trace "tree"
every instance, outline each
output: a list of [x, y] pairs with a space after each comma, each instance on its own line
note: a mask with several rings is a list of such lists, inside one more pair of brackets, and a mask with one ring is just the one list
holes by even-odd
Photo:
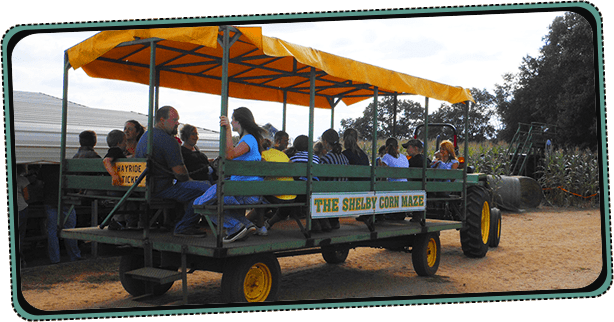
[[593, 42], [593, 32], [588, 21], [578, 13], [568, 12], [563, 16], [555, 18], [548, 34], [544, 38], [545, 44], [540, 50], [540, 55], [536, 58], [528, 56], [524, 58], [517, 74], [504, 76], [504, 85], [497, 85], [496, 98], [498, 109], [505, 127], [501, 133], [501, 138], [510, 141], [520, 123], [538, 122], [556, 125], [557, 129], [556, 141], [560, 144], [595, 149], [598, 143], [594, 55]]
[[[496, 131], [492, 119], [496, 116], [495, 105], [495, 96], [489, 93], [486, 89], [480, 90], [476, 88], [471, 88], [470, 90], [476, 104], [470, 104], [468, 115], [468, 134], [467, 136], [469, 141], [482, 141], [496, 137]], [[459, 103], [451, 105], [442, 104], [442, 106], [429, 117], [429, 122], [434, 123], [449, 123], [455, 126], [459, 137], [465, 138], [465, 103]]]
[[[421, 123], [424, 118], [424, 111], [420, 104], [410, 100], [397, 99], [397, 109], [396, 124], [394, 121], [394, 97], [386, 97], [378, 101], [377, 119], [378, 121], [377, 138], [384, 139], [390, 137], [408, 137], [413, 134], [413, 130], [418, 123]], [[372, 140], [373, 134], [373, 113], [374, 103], [370, 103], [363, 112], [363, 116], [354, 119], [350, 118], [341, 120], [342, 133], [345, 129], [353, 128], [359, 131], [364, 139], [368, 140]]]
[[[390, 137], [405, 138], [412, 137], [415, 129], [418, 125], [424, 123], [424, 108], [418, 103], [411, 100], [397, 100], [397, 114], [396, 123], [393, 122], [394, 102], [393, 97], [386, 97], [378, 102], [378, 128], [377, 137], [384, 139]], [[472, 87], [471, 92], [477, 104], [471, 104], [469, 111], [469, 140], [481, 141], [492, 138], [497, 134], [491, 119], [496, 116], [495, 105], [495, 97], [485, 89], [481, 90]], [[455, 126], [460, 136], [464, 138], [464, 103], [450, 105], [444, 104], [436, 111], [429, 115], [429, 123], [449, 123]], [[366, 140], [371, 140], [373, 131], [372, 116], [374, 103], [370, 103], [365, 110], [362, 117], [354, 119], [341, 119], [342, 131], [348, 128], [356, 128]], [[429, 138], [434, 138], [439, 134], [434, 131], [429, 131]]]

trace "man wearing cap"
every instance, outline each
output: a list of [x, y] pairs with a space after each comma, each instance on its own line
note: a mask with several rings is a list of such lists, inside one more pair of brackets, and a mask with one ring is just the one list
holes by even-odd
[[[416, 139], [412, 139], [407, 142], [401, 145], [407, 150], [407, 154], [409, 157], [409, 167], [423, 167], [424, 165], [423, 144], [421, 140]], [[417, 211], [409, 212], [412, 218], [410, 221], [413, 222], [422, 222], [423, 212]], [[430, 164], [430, 160], [427, 159], [427, 168]], [[415, 180], [422, 180], [420, 179], [412, 179]]]
[[[424, 164], [423, 145], [422, 141], [417, 139], [412, 139], [407, 142], [401, 145], [407, 150], [407, 155], [410, 157], [409, 162], [409, 167], [423, 167]], [[430, 165], [430, 160], [427, 159], [427, 165]]]

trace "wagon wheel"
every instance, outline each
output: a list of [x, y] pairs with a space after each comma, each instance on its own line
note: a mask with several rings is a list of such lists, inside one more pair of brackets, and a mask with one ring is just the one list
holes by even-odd
[[322, 247], [322, 255], [325, 261], [330, 264], [339, 264], [344, 262], [347, 258], [349, 253], [349, 249], [347, 248], [326, 247]]
[[489, 247], [498, 247], [500, 241], [501, 235], [501, 224], [502, 218], [501, 211], [497, 208], [492, 208], [491, 211], [491, 225], [490, 234]]
[[[161, 295], [167, 292], [172, 286], [174, 282], [162, 284], [136, 279], [124, 273], [144, 267], [144, 259], [143, 255], [131, 254], [133, 255], [125, 255], [121, 257], [119, 268], [119, 275], [121, 284], [127, 292], [133, 296], [138, 296], [147, 294], [150, 290], [151, 283], [153, 286], [153, 295]], [[159, 258], [154, 258], [154, 267], [159, 267], [159, 262], [155, 261]], [[172, 268], [165, 268], [165, 269], [177, 271], [177, 267]]]
[[484, 257], [488, 251], [488, 247], [491, 225], [490, 200], [491, 202], [490, 194], [482, 187], [475, 186], [469, 188], [467, 194], [467, 209], [465, 227], [460, 231], [461, 243], [463, 252], [467, 257], [478, 258]]
[[275, 301], [279, 290], [281, 271], [277, 258], [272, 254], [257, 254], [253, 255], [229, 259], [224, 267], [222, 279], [222, 297], [225, 302], [254, 302]]
[[437, 272], [440, 260], [441, 252], [441, 245], [438, 233], [428, 233], [426, 234], [422, 234], [416, 235], [412, 249], [412, 262], [414, 269], [419, 276], [432, 276]]

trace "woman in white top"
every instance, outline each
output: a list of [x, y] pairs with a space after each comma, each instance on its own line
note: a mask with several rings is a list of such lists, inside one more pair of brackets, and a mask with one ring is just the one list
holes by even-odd
[[[381, 161], [383, 166], [407, 168], [409, 165], [408, 159], [403, 155], [399, 153], [398, 141], [394, 138], [390, 138], [386, 140], [386, 154], [382, 157]], [[407, 181], [407, 178], [388, 178], [388, 181]]]

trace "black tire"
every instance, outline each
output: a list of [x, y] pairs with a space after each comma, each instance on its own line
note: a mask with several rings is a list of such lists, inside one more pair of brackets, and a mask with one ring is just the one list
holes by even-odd
[[224, 302], [233, 303], [276, 301], [279, 289], [281, 276], [281, 270], [276, 257], [272, 254], [256, 254], [254, 255], [228, 259], [224, 268], [222, 279], [222, 298]]
[[440, 261], [441, 253], [441, 245], [439, 237], [439, 233], [428, 233], [426, 234], [420, 234], [415, 236], [414, 243], [412, 247], [412, 262], [415, 272], [420, 276], [433, 276], [437, 272]]
[[460, 232], [462, 250], [465, 256], [472, 258], [481, 258], [485, 256], [488, 250], [491, 222], [490, 206], [491, 202], [490, 194], [484, 187], [474, 186], [467, 189], [467, 209], [465, 227]]
[[[127, 292], [133, 296], [140, 296], [149, 293], [151, 284], [153, 283], [153, 295], [161, 295], [167, 292], [172, 286], [174, 282], [163, 284], [159, 284], [152, 282], [145, 281], [137, 279], [125, 274], [127, 272], [144, 267], [144, 258], [142, 254], [135, 254], [133, 255], [125, 255], [121, 257], [119, 268], [119, 275], [121, 284]], [[167, 269], [176, 271], [178, 268], [167, 268]], [[155, 260], [154, 261], [154, 267], [158, 267]]]
[[345, 262], [347, 258], [349, 253], [349, 249], [347, 248], [324, 247], [322, 249], [322, 255], [324, 260], [329, 264], [339, 264]]
[[490, 234], [489, 247], [494, 247], [492, 248], [498, 247], [500, 241], [501, 235], [501, 224], [502, 218], [501, 211], [497, 208], [491, 208], [491, 225]]

